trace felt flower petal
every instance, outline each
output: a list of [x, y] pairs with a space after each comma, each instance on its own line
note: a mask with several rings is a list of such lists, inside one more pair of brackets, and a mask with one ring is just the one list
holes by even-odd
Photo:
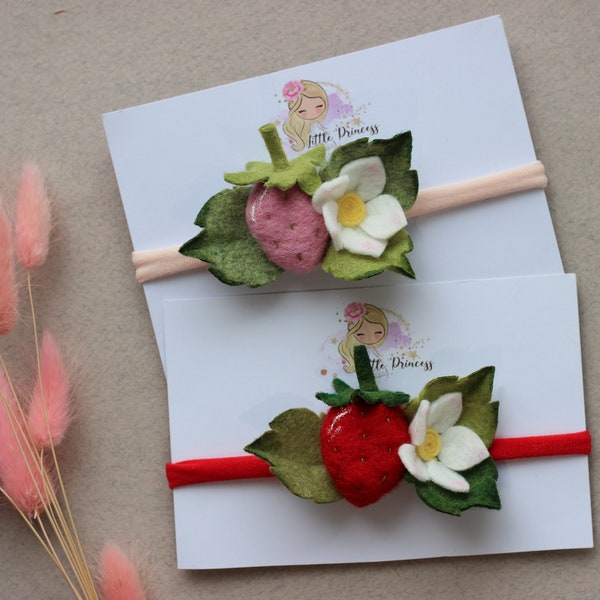
[[434, 428], [438, 433], [443, 433], [457, 422], [462, 412], [462, 394], [459, 392], [452, 392], [441, 396], [431, 404], [427, 423], [429, 427]]
[[343, 228], [337, 219], [338, 208], [337, 203], [334, 201], [325, 203], [322, 207], [322, 213], [325, 225], [331, 237], [334, 248], [338, 251], [343, 248], [343, 243], [339, 235]]
[[426, 463], [426, 467], [432, 481], [438, 485], [450, 491], [465, 493], [470, 490], [470, 486], [467, 480], [459, 474], [449, 468], [441, 462], [437, 460], [433, 460]]
[[428, 400], [422, 400], [409, 426], [409, 432], [411, 439], [411, 443], [416, 446], [420, 445], [424, 442], [428, 423], [428, 415], [430, 408], [430, 404]]
[[471, 468], [486, 459], [489, 455], [488, 450], [483, 442], [476, 433], [466, 427], [460, 426], [455, 426], [448, 429], [442, 436], [442, 449], [438, 457], [439, 460], [451, 469], [458, 471], [463, 471]]
[[352, 254], [380, 258], [387, 246], [388, 240], [406, 226], [406, 217], [400, 203], [391, 195], [381, 194], [386, 184], [386, 171], [382, 161], [377, 155], [351, 161], [343, 166], [338, 177], [324, 182], [314, 193], [312, 203], [315, 211], [324, 215], [325, 224], [333, 242], [333, 247], [336, 251], [345, 250]]
[[339, 231], [335, 233], [329, 230], [333, 240], [336, 236], [342, 247], [352, 253], [376, 257], [379, 257], [384, 251], [386, 246], [386, 242], [379, 240], [368, 235], [359, 227], [353, 228], [345, 227], [341, 227]]
[[332, 180], [324, 182], [315, 192], [312, 198], [312, 203], [313, 207], [317, 212], [322, 213], [323, 207], [326, 203], [334, 203], [348, 191], [350, 178], [347, 176], [340, 176]]
[[366, 210], [367, 216], [360, 225], [361, 229], [374, 238], [387, 240], [407, 225], [407, 220], [402, 208], [396, 199], [390, 195], [380, 195], [369, 201], [366, 205]]
[[402, 462], [406, 468], [414, 477], [420, 481], [425, 482], [431, 479], [427, 466], [416, 454], [416, 447], [411, 444], [404, 444], [400, 446], [398, 453]]
[[340, 170], [340, 176], [347, 176], [349, 180], [348, 188], [354, 191], [366, 200], [369, 200], [381, 194], [385, 186], [386, 180], [386, 173], [383, 163], [379, 157], [374, 156], [355, 160], [348, 163]]

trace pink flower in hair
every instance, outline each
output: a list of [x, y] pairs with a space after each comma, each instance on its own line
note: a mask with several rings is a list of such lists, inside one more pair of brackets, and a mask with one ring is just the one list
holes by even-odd
[[286, 83], [283, 88], [282, 92], [284, 99], [288, 102], [292, 102], [296, 100], [300, 95], [304, 89], [302, 83], [297, 80], [291, 80]]
[[364, 304], [360, 302], [352, 302], [345, 308], [344, 315], [349, 322], [356, 322], [360, 320], [366, 313], [366, 308]]

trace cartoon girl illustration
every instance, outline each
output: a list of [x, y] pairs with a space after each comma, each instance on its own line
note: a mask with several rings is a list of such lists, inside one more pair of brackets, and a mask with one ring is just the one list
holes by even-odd
[[345, 361], [344, 370], [348, 373], [355, 372], [355, 367], [353, 353], [356, 346], [363, 345], [370, 349], [377, 349], [384, 343], [387, 337], [389, 328], [388, 320], [382, 310], [375, 306], [367, 303], [353, 302], [347, 306], [344, 312], [348, 325], [347, 337], [338, 345], [338, 350]]
[[283, 130], [294, 142], [292, 149], [298, 152], [304, 149], [307, 145], [313, 124], [319, 124], [326, 117], [329, 106], [329, 98], [322, 86], [309, 80], [295, 80], [287, 82], [283, 89], [283, 96], [288, 105], [289, 114], [283, 125]]

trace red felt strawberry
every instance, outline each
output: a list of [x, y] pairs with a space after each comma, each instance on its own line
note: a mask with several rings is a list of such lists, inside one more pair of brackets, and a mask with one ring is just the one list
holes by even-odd
[[361, 345], [354, 350], [356, 370], [360, 389], [354, 389], [338, 378], [333, 381], [335, 394], [318, 393], [317, 397], [331, 406], [323, 421], [321, 429], [321, 451], [323, 462], [336, 488], [344, 498], [356, 506], [362, 507], [377, 501], [396, 486], [402, 478], [405, 468], [398, 455], [398, 448], [404, 443], [410, 443], [407, 420], [401, 407], [409, 400], [409, 396], [402, 392], [379, 391], [377, 387], [366, 348]]
[[304, 192], [296, 185], [285, 191], [276, 187], [268, 187], [260, 183], [255, 185], [249, 197], [246, 208], [246, 222], [251, 233], [271, 261], [284, 270], [299, 273], [309, 272], [320, 264], [329, 242], [329, 235], [322, 216], [313, 209], [310, 196]]
[[366, 348], [358, 345], [354, 353], [359, 388], [355, 389], [340, 379], [333, 379], [334, 393], [317, 393], [316, 396], [331, 407], [324, 417], [304, 408], [290, 409], [279, 415], [270, 424], [270, 429], [244, 449], [271, 464], [271, 470], [290, 491], [303, 498], [309, 498], [318, 503], [333, 502], [344, 498], [359, 508], [371, 504], [393, 489], [401, 480], [405, 469], [398, 455], [400, 444], [410, 443], [407, 420], [401, 407], [411, 398], [403, 392], [381, 391], [377, 387]]
[[330, 408], [323, 422], [321, 432], [321, 449], [323, 461], [336, 488], [344, 498], [357, 507], [363, 507], [375, 502], [395, 487], [402, 479], [405, 468], [398, 455], [399, 446], [404, 443], [410, 443], [407, 421], [400, 406], [389, 407], [380, 402], [369, 404], [362, 400], [357, 400], [345, 406]]

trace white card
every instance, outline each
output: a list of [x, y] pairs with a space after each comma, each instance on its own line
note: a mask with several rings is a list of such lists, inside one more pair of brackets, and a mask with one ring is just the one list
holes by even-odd
[[[493, 398], [500, 402], [498, 438], [576, 432], [586, 429], [584, 409], [575, 278], [571, 274], [287, 294], [271, 294], [167, 301], [164, 305], [172, 461], [243, 455], [243, 447], [262, 434], [276, 415], [290, 408], [305, 407], [324, 413], [327, 407], [314, 397], [317, 391], [331, 391], [331, 380], [336, 374], [355, 387], [355, 374], [345, 373], [338, 346], [348, 332], [345, 308], [353, 302], [368, 303], [383, 310], [389, 326], [385, 343], [371, 350], [380, 389], [399, 390], [416, 396], [430, 379], [448, 375], [465, 376], [489, 364], [496, 367]], [[592, 546], [588, 461], [585, 455], [498, 461], [501, 511], [473, 508], [456, 517], [438, 513], [420, 501], [413, 486], [405, 481], [375, 504], [360, 510], [343, 501], [322, 506], [293, 496], [276, 479], [232, 481], [188, 486], [174, 489], [178, 565], [184, 569], [244, 567], [291, 564], [360, 562], [585, 547]]]
[[[111, 113], [104, 116], [105, 129], [135, 251], [180, 245], [199, 232], [193, 221], [204, 202], [227, 185], [222, 179], [223, 173], [242, 170], [247, 161], [268, 159], [258, 128], [266, 122], [285, 122], [286, 106], [281, 92], [287, 82], [300, 79], [322, 82], [330, 102], [327, 119], [310, 129], [314, 142], [320, 135], [329, 148], [363, 136], [385, 138], [410, 129], [413, 136], [413, 166], [418, 172], [421, 189], [466, 180], [528, 164], [536, 159], [501, 19], [496, 17], [224, 86]], [[413, 220], [407, 226], [416, 248], [408, 255], [419, 282], [442, 281], [563, 272], [544, 192], [536, 190]], [[164, 299], [363, 286], [364, 282], [352, 285], [320, 272], [302, 276], [285, 274], [277, 282], [258, 290], [226, 286], [207, 273], [194, 273], [146, 283], [144, 287], [161, 355], [164, 359], [162, 303]], [[389, 274], [377, 276], [369, 285], [412, 284], [401, 276]]]

